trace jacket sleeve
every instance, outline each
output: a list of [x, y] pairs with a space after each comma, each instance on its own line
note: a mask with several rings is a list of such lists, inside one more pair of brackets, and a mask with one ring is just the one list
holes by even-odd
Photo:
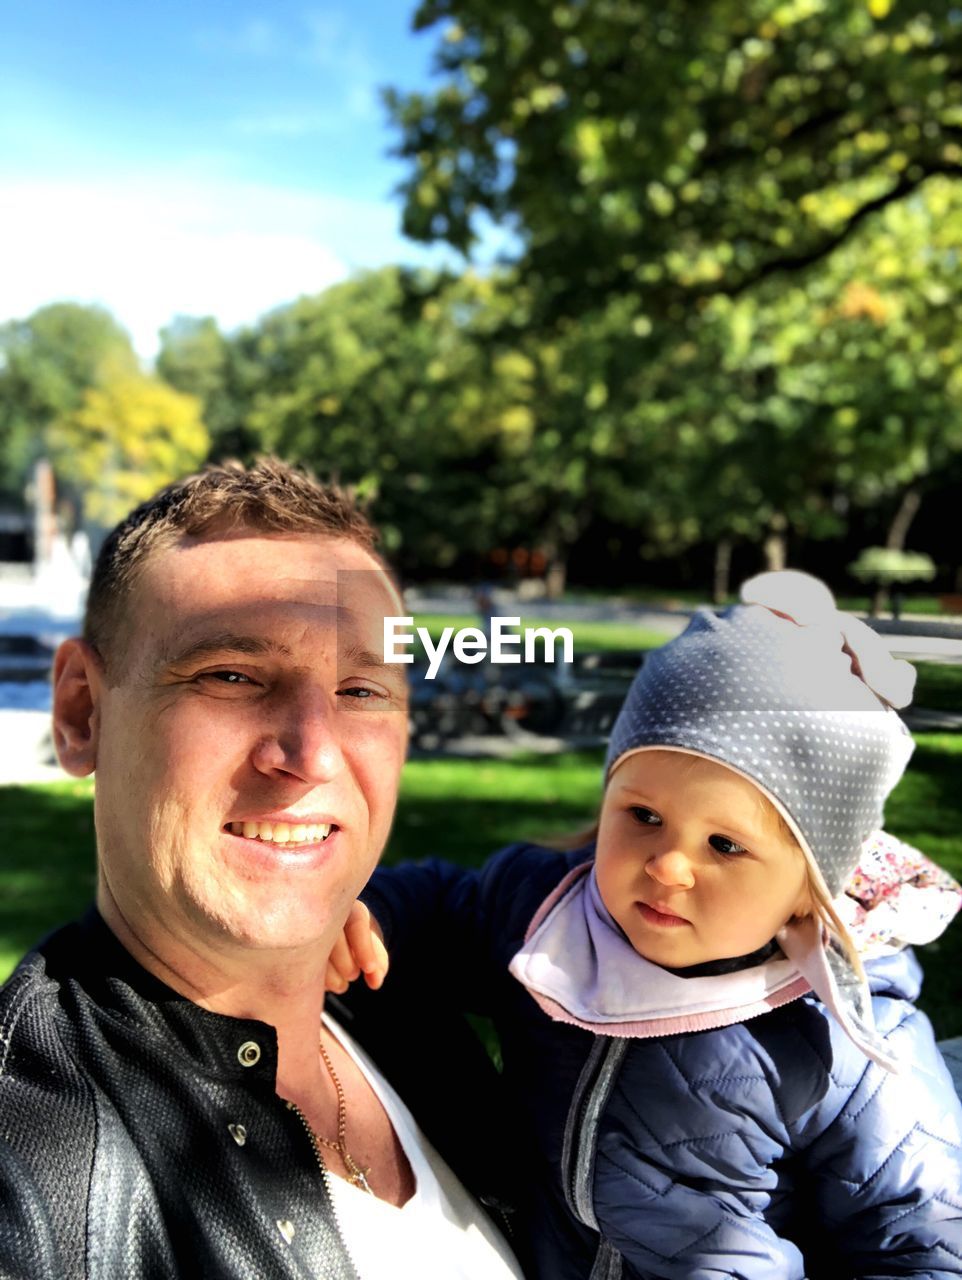
[[[826, 1280], [830, 1273], [834, 1280], [848, 1279], [844, 1270], [808, 1271], [800, 1248], [790, 1240], [777, 1234], [760, 1216], [746, 1213], [735, 1197], [688, 1182], [681, 1182], [652, 1165], [640, 1172], [624, 1161], [605, 1170], [612, 1183], [622, 1182], [626, 1194], [605, 1204], [598, 1218], [604, 1234], [625, 1261], [621, 1280], [750, 1280]], [[647, 1224], [658, 1222], [656, 1232]]]
[[382, 928], [392, 969], [417, 974], [454, 1007], [477, 1013], [490, 1013], [497, 999], [497, 984], [507, 980], [507, 964], [523, 942], [525, 931], [537, 907], [572, 864], [585, 858], [519, 843], [503, 849], [478, 870], [464, 868], [436, 859], [393, 867], [378, 868], [361, 896]]
[[636, 1042], [615, 1079], [599, 1130], [594, 1171], [590, 1176], [595, 1213], [602, 1231], [627, 1260], [625, 1277], [668, 1280], [730, 1276], [743, 1280], [828, 1280], [881, 1280], [908, 1275], [933, 1280], [962, 1275], [962, 1113], [926, 1018], [904, 999], [887, 996], [875, 1000], [877, 1026], [907, 1067], [904, 1075], [893, 1075], [867, 1059], [810, 996], [747, 1022], [709, 1032]]
[[478, 870], [460, 867], [439, 859], [430, 859], [419, 862], [378, 868], [360, 896], [379, 923], [392, 959], [401, 958], [417, 946], [418, 941], [441, 948], [459, 935], [464, 941], [464, 929], [474, 935], [478, 925], [477, 914], [480, 874]]
[[10, 1145], [0, 1138], [0, 1280], [61, 1280], [68, 1273], [60, 1258], [47, 1206], [29, 1170]]
[[922, 1276], [929, 1280], [962, 1275], [962, 1109], [925, 1014], [899, 1001], [900, 1018], [887, 1037], [907, 1066], [898, 1076], [868, 1062], [840, 1112], [804, 1152], [815, 1215], [838, 1257], [845, 1257], [845, 1274], [864, 1280], [887, 1280], [891, 1277]]
[[466, 869], [438, 859], [378, 869], [361, 896], [382, 928], [390, 959], [390, 971], [415, 981], [421, 980], [445, 1006], [482, 1014], [490, 1013], [493, 987], [504, 945], [497, 926], [504, 879], [520, 846], [512, 846], [495, 855], [482, 869]]

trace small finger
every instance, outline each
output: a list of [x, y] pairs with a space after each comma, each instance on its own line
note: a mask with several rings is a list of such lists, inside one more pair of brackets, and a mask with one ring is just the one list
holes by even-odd
[[355, 959], [348, 941], [343, 932], [338, 938], [333, 947], [328, 961], [329, 967], [333, 967], [347, 983], [359, 977], [360, 969]]
[[347, 980], [332, 966], [328, 966], [325, 977], [325, 990], [333, 994], [343, 994], [347, 991], [349, 984]]
[[344, 927], [344, 936], [351, 953], [353, 961], [365, 974], [378, 967], [378, 958], [373, 946], [373, 939], [377, 936], [372, 933], [371, 916], [367, 907], [362, 902], [356, 902], [352, 908]]
[[388, 953], [379, 935], [372, 932], [371, 936], [374, 961], [371, 966], [364, 969], [365, 983], [373, 990], [379, 989], [383, 983], [389, 967], [389, 958]]

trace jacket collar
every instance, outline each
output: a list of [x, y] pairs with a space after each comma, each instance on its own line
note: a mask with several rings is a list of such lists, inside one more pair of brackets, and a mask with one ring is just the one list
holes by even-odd
[[236, 1018], [206, 1010], [161, 981], [138, 963], [111, 931], [94, 905], [77, 921], [62, 928], [45, 938], [37, 949], [45, 961], [47, 977], [59, 984], [59, 1001], [75, 1015], [111, 1025], [116, 1036], [163, 1043], [170, 1052], [179, 1052], [197, 1067], [223, 1078], [275, 1082], [277, 1063], [276, 1029], [259, 1020]]

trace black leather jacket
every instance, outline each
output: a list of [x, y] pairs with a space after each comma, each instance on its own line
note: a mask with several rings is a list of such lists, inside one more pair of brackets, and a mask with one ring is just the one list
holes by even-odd
[[[273, 1027], [206, 1012], [144, 972], [91, 909], [81, 922], [59, 930], [25, 958], [0, 994], [0, 1276], [37, 1280], [169, 1280], [173, 1277], [316, 1278], [354, 1280], [355, 1272], [337, 1225], [323, 1170], [302, 1120], [275, 1094], [276, 1042]], [[506, 1148], [498, 1136], [501, 1117], [497, 1077], [476, 1039], [463, 1023], [448, 1021], [390, 978], [380, 994], [361, 988], [327, 1006], [369, 1053], [412, 1111], [420, 1126], [465, 1184], [497, 1215], [506, 1195], [498, 1180]]]

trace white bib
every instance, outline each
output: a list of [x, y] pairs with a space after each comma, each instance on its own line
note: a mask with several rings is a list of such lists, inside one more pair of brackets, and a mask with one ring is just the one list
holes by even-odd
[[570, 872], [535, 914], [524, 944], [508, 968], [552, 1018], [607, 1035], [645, 1038], [724, 1026], [749, 1019], [796, 998], [812, 989], [795, 964], [782, 956], [734, 973], [699, 977], [681, 977], [643, 958], [630, 946], [600, 900], [591, 862]]

